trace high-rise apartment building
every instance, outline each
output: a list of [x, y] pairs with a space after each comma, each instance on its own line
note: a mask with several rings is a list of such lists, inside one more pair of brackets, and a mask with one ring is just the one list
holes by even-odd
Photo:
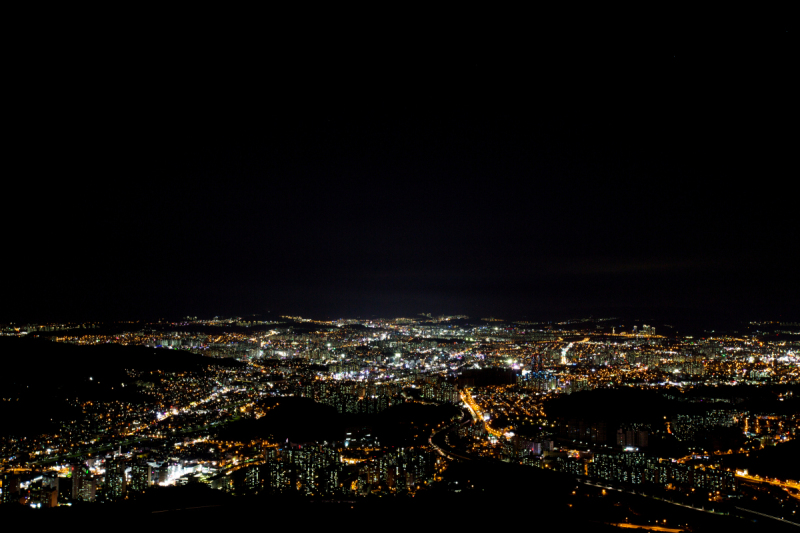
[[140, 462], [135, 464], [131, 468], [131, 482], [130, 486], [131, 490], [139, 492], [143, 491], [150, 487], [152, 475], [152, 467], [145, 462]]
[[121, 499], [125, 497], [127, 485], [126, 471], [127, 462], [117, 459], [115, 460], [108, 460], [106, 463], [105, 482], [107, 498], [111, 499]]

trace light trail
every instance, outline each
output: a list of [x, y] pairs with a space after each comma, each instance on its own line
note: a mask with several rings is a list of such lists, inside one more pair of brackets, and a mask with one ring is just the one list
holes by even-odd
[[497, 438], [503, 437], [503, 432], [491, 428], [487, 420], [484, 421], [483, 412], [478, 404], [473, 399], [468, 389], [461, 393], [462, 400], [466, 403], [468, 408], [475, 418], [477, 413], [477, 418], [482, 421], [487, 432]]
[[670, 528], [660, 526], [656, 526], [640, 525], [628, 523], [609, 523], [609, 525], [622, 528], [643, 529], [647, 530], [664, 532], [673, 533], [679, 533], [685, 531], [684, 529]]
[[735, 474], [736, 477], [749, 481], [759, 483], [765, 483], [773, 485], [778, 486], [785, 489], [791, 489], [800, 490], [800, 483], [793, 483], [786, 481], [786, 482], [774, 479], [762, 478], [758, 476], [752, 476], [745, 474], [738, 470]]

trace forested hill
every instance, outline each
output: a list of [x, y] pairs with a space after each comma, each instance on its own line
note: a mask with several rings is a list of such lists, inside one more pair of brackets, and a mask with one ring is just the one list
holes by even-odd
[[113, 344], [92, 345], [88, 346], [54, 342], [39, 338], [0, 337], [0, 422], [0, 436], [10, 434], [20, 435], [48, 431], [52, 424], [69, 417], [75, 399], [98, 400], [138, 401], [140, 392], [135, 384], [136, 376], [149, 376], [151, 372], [201, 372], [212, 366], [237, 367], [244, 363], [230, 359], [217, 359], [182, 351]]

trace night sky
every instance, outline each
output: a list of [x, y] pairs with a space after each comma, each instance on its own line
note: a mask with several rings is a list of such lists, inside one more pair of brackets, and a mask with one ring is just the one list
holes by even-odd
[[800, 320], [796, 124], [790, 79], [797, 59], [795, 38], [782, 26], [753, 31], [703, 29], [623, 35], [571, 35], [525, 36], [489, 44], [476, 37], [385, 47], [383, 41], [259, 43], [223, 48], [207, 45], [101, 47], [85, 43], [54, 50], [45, 62], [25, 66], [16, 84], [2, 207], [4, 245], [0, 321], [116, 319], [190, 315], [299, 314], [313, 317], [408, 316], [423, 312], [534, 319], [607, 315]]

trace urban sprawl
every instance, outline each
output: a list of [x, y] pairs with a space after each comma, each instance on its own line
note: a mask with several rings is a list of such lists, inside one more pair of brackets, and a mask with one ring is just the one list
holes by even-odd
[[[735, 334], [674, 335], [671, 327], [615, 318], [540, 323], [424, 314], [412, 318], [321, 321], [287, 316], [268, 321], [244, 318], [118, 323], [110, 334], [104, 324], [10, 324], [2, 327], [0, 335], [43, 339], [80, 346], [111, 344], [156, 348], [166, 361], [178, 351], [203, 355], [220, 363], [179, 371], [126, 369], [126, 378], [114, 387], [135, 389], [136, 399], [63, 398], [78, 414], [46, 434], [3, 436], [0, 442], [0, 493], [2, 504], [19, 503], [42, 508], [86, 502], [107, 502], [135, 497], [155, 487], [199, 483], [234, 494], [293, 492], [316, 498], [355, 498], [373, 495], [414, 495], [442, 482], [444, 472], [454, 463], [493, 460], [560, 472], [605, 490], [630, 490], [700, 509], [713, 509], [717, 503], [774, 500], [772, 505], [796, 506], [800, 495], [798, 479], [765, 476], [733, 465], [725, 458], [755, 454], [797, 438], [800, 413], [763, 407], [737, 391], [770, 389], [778, 402], [791, 402], [800, 381], [798, 323], [751, 322]], [[258, 421], [296, 398], [310, 399], [356, 421], [338, 440], [294, 441], [261, 436], [240, 440], [225, 429], [247, 421]], [[408, 404], [439, 407], [447, 418], [408, 423], [406, 446], [383, 442], [368, 420]], [[602, 405], [570, 408], [570, 399], [591, 404], [599, 396], [632, 393], [661, 398], [674, 408], [659, 418], [604, 411]], [[18, 397], [0, 396], [15, 409], [27, 409]]]

